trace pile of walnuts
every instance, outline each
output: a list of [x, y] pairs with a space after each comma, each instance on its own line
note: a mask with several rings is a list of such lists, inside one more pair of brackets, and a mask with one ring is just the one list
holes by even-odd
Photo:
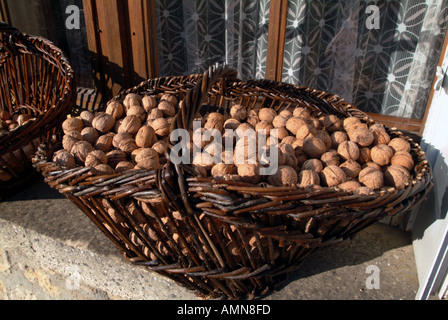
[[[358, 194], [367, 194], [385, 187], [403, 188], [410, 183], [414, 163], [409, 142], [401, 138], [392, 138], [381, 124], [369, 124], [356, 117], [341, 119], [334, 115], [321, 114], [314, 117], [307, 108], [299, 107], [278, 111], [271, 108], [249, 109], [239, 104], [234, 104], [226, 115], [215, 111], [201, 116], [201, 132], [211, 129], [218, 130], [225, 139], [228, 129], [240, 132], [250, 129], [266, 135], [267, 139], [266, 149], [270, 152], [277, 152], [279, 168], [274, 175], [260, 175], [260, 169], [267, 164], [259, 159], [254, 163], [235, 161], [238, 153], [244, 160], [250, 156], [246, 139], [233, 140], [233, 152], [226, 149], [223, 142], [221, 162], [215, 163], [211, 141], [196, 141], [193, 134], [189, 144], [190, 148], [194, 145], [203, 151], [198, 159], [191, 159], [194, 167], [204, 176], [258, 184], [262, 182], [275, 186], [295, 186], [302, 188], [318, 189], [324, 187], [335, 187]], [[135, 169], [155, 170], [165, 163], [166, 140], [170, 133], [170, 125], [174, 116], [179, 109], [179, 99], [174, 95], [164, 94], [159, 97], [128, 94], [123, 102], [111, 101], [104, 112], [83, 111], [79, 117], [67, 119], [63, 124], [63, 149], [54, 154], [54, 161], [65, 168], [73, 168], [77, 165], [91, 167], [95, 174], [113, 174]], [[276, 140], [268, 139], [275, 136]]]
[[[33, 116], [27, 113], [23, 112], [16, 112], [11, 114], [9, 111], [5, 110], [1, 110], [0, 113], [0, 136], [8, 133], [25, 124], [30, 121], [33, 117]], [[22, 109], [26, 108], [23, 105]]]

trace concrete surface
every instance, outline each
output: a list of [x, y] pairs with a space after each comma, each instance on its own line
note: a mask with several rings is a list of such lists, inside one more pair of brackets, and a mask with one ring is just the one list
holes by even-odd
[[[113, 245], [80, 210], [56, 191], [49, 187], [38, 177], [24, 190], [0, 203], [0, 299], [26, 300], [31, 299], [88, 300], [159, 300], [198, 300], [195, 294], [179, 286], [174, 282], [144, 268], [134, 266], [122, 258]], [[359, 299], [384, 300], [414, 300], [419, 285], [410, 234], [384, 224], [378, 223], [360, 233], [352, 242], [317, 252], [305, 261], [302, 268], [291, 276], [291, 281], [279, 290], [263, 298], [265, 300], [332, 300], [336, 299], [351, 300]], [[379, 289], [369, 288], [373, 275], [377, 275]]]

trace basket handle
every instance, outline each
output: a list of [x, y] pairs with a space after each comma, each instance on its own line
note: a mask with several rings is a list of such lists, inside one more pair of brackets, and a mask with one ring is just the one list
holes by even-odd
[[0, 22], [0, 32], [5, 33], [19, 33], [19, 30], [16, 28], [12, 26], [5, 22], [1, 21]]

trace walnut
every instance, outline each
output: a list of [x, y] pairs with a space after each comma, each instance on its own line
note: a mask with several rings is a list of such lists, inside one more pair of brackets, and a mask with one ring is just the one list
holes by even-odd
[[333, 141], [331, 137], [327, 131], [325, 130], [318, 130], [315, 136], [315, 137], [320, 139], [325, 143], [327, 150], [332, 148], [333, 144]]
[[147, 119], [148, 121], [157, 119], [162, 118], [163, 118], [163, 114], [162, 110], [155, 108], [157, 109], [152, 109], [149, 113]]
[[411, 171], [414, 167], [414, 162], [412, 156], [409, 152], [405, 151], [397, 151], [394, 155], [391, 160], [391, 164], [394, 165], [399, 165], [405, 168], [409, 171]]
[[215, 164], [215, 160], [213, 156], [206, 152], [195, 152], [194, 155], [192, 163], [196, 166], [201, 167], [207, 170], [211, 170], [212, 168]]
[[75, 144], [71, 150], [71, 152], [75, 158], [76, 162], [81, 165], [84, 165], [87, 155], [91, 152], [95, 150], [93, 146], [89, 143], [85, 141], [80, 141]]
[[112, 147], [112, 142], [115, 135], [114, 133], [110, 132], [111, 133], [106, 133], [106, 134], [99, 137], [95, 144], [95, 149], [100, 150], [104, 152], [108, 152]]
[[65, 134], [67, 134], [70, 132], [74, 131], [81, 132], [84, 127], [84, 125], [83, 121], [79, 118], [67, 118], [62, 124], [62, 128]]
[[85, 166], [88, 167], [94, 167], [100, 164], [107, 164], [108, 160], [107, 156], [106, 155], [103, 151], [99, 150], [94, 150], [87, 155], [85, 162]]
[[271, 165], [269, 164], [276, 165], [271, 161], [275, 160], [273, 158], [275, 154], [276, 156], [277, 166], [281, 166], [285, 165], [285, 160], [286, 162], [285, 156], [281, 149], [279, 148], [277, 143], [277, 145], [273, 145], [265, 146], [261, 147], [258, 151], [259, 157], [259, 163], [262, 165]]
[[211, 171], [211, 175], [215, 178], [222, 178], [226, 175], [234, 174], [235, 172], [236, 166], [232, 164], [228, 164], [220, 163], [212, 167]]
[[333, 115], [328, 115], [326, 116], [325, 116], [322, 122], [322, 126], [329, 132], [331, 133], [335, 131], [339, 131], [343, 126], [343, 120], [339, 119], [337, 116]]
[[256, 110], [252, 109], [247, 111], [247, 117], [246, 122], [254, 127], [256, 126], [256, 125], [260, 120], [258, 116], [258, 112]]
[[115, 170], [116, 173], [122, 173], [127, 172], [134, 169], [135, 165], [132, 162], [128, 161], [121, 161], [116, 165]]
[[326, 166], [332, 165], [339, 166], [340, 164], [340, 158], [338, 153], [337, 150], [331, 149], [330, 150], [326, 152], [322, 155], [320, 159], [322, 163]]
[[79, 142], [84, 140], [80, 132], [76, 131], [72, 131], [67, 133], [63, 136], [62, 143], [63, 149], [68, 150], [66, 151], [71, 151], [74, 145]]
[[93, 145], [95, 145], [99, 137], [99, 133], [98, 132], [95, 128], [91, 127], [85, 127], [81, 132], [81, 134], [84, 140], [92, 144]]
[[365, 147], [369, 146], [373, 143], [374, 139], [374, 134], [368, 129], [360, 127], [351, 131], [349, 134], [350, 140], [355, 142], [361, 147]]
[[92, 122], [92, 126], [101, 133], [105, 133], [110, 131], [114, 128], [115, 122], [115, 118], [112, 116], [106, 113], [101, 112], [96, 115]]
[[134, 150], [138, 149], [138, 147], [134, 139], [130, 138], [132, 139], [125, 139], [119, 142], [118, 148], [127, 154], [131, 154]]
[[329, 187], [333, 187], [339, 185], [344, 182], [346, 181], [346, 177], [345, 173], [342, 169], [337, 166], [333, 165], [332, 165], [325, 167], [320, 174], [321, 182], [322, 180], [323, 184]]
[[105, 112], [110, 115], [115, 119], [117, 120], [121, 118], [124, 114], [124, 108], [123, 104], [118, 101], [112, 101], [107, 104], [106, 110]]
[[146, 95], [148, 96], [144, 96], [142, 99], [141, 105], [148, 114], [149, 112], [157, 107], [157, 101], [155, 97], [154, 96]]
[[283, 138], [281, 142], [287, 144], [291, 145], [298, 139], [294, 136], [285, 136], [287, 137]]
[[360, 118], [352, 116], [353, 117], [348, 117], [343, 120], [343, 126], [344, 130], [348, 133], [352, 131], [353, 128], [357, 128], [361, 123], [361, 122]]
[[357, 144], [355, 142], [351, 141], [345, 141], [339, 145], [337, 150], [339, 155], [345, 160], [358, 160], [359, 156], [359, 148]]
[[390, 140], [390, 137], [383, 125], [377, 124], [373, 124], [375, 125], [370, 126], [370, 130], [371, 130], [374, 136], [374, 140], [373, 143], [374, 145], [383, 144], [389, 144]]
[[361, 185], [358, 181], [352, 180], [344, 182], [338, 186], [338, 187], [347, 192], [356, 192], [361, 186]]
[[258, 154], [256, 141], [255, 137], [249, 136], [251, 137], [243, 137], [238, 140], [235, 146], [233, 160], [234, 164], [238, 165], [243, 164], [255, 164], [257, 161], [257, 154]]
[[289, 110], [281, 110], [283, 111], [279, 112], [279, 115], [283, 117], [287, 120], [292, 117], [293, 117], [293, 112], [292, 112]]
[[325, 143], [321, 140], [317, 138], [311, 137], [313, 138], [308, 138], [304, 140], [303, 145], [303, 150], [308, 157], [313, 158], [320, 159], [321, 157], [327, 150]]
[[179, 103], [177, 97], [175, 95], [168, 93], [164, 93], [166, 94], [163, 94], [160, 100], [162, 103], [162, 101], [166, 101], [170, 103], [174, 106], [175, 106]]
[[282, 128], [275, 128], [272, 130], [270, 130], [270, 137], [277, 137], [278, 141], [282, 141], [285, 137], [289, 136], [289, 132], [288, 131], [285, 127], [280, 127]]
[[137, 116], [140, 120], [142, 124], [146, 119], [147, 117], [147, 114], [143, 107], [133, 105], [129, 107], [126, 112], [126, 116]]
[[358, 178], [359, 182], [373, 190], [379, 189], [380, 188], [384, 186], [384, 175], [382, 171], [377, 169], [373, 167], [366, 167], [360, 171]]
[[163, 100], [158, 104], [157, 108], [162, 111], [164, 117], [172, 117], [176, 114], [176, 110], [175, 105], [174, 105], [170, 102], [167, 100]]
[[141, 169], [150, 170], [154, 170], [158, 169], [160, 165], [159, 160], [159, 156], [157, 152], [154, 149], [150, 148], [143, 148], [137, 155], [135, 158], [135, 162], [137, 163], [137, 167]]
[[154, 130], [156, 135], [159, 137], [165, 137], [169, 135], [170, 133], [170, 125], [166, 119], [162, 118], [158, 118], [153, 121], [151, 126]]
[[385, 180], [387, 184], [388, 185], [394, 187], [398, 189], [401, 189], [409, 185], [411, 178], [411, 176], [407, 169], [399, 165], [391, 165], [385, 170], [384, 175]]
[[351, 179], [356, 178], [357, 178], [359, 174], [362, 169], [361, 165], [357, 162], [353, 160], [348, 160], [346, 161], [340, 165], [340, 167], [345, 173], [347, 177]]
[[269, 136], [272, 129], [274, 129], [272, 122], [262, 120], [256, 124], [255, 129], [258, 134]]
[[280, 115], [278, 115], [273, 119], [272, 123], [275, 129], [276, 128], [282, 128], [286, 127], [286, 125], [287, 119]]
[[114, 168], [118, 165], [117, 164], [123, 161], [127, 161], [127, 158], [126, 153], [120, 150], [112, 150], [106, 154], [108, 161], [107, 159], [107, 164]]
[[240, 122], [245, 120], [247, 116], [247, 111], [245, 107], [239, 104], [235, 104], [237, 105], [233, 105], [230, 110], [230, 116], [236, 120], [240, 121]]
[[92, 122], [95, 116], [93, 113], [87, 110], [85, 110], [80, 113], [80, 118], [83, 122], [84, 127], [87, 127], [92, 126]]
[[153, 146], [153, 145], [157, 140], [156, 133], [155, 135], [155, 130], [150, 126], [142, 126], [137, 133], [135, 139], [136, 145], [141, 148], [147, 148]]
[[311, 170], [317, 173], [320, 173], [323, 169], [323, 163], [318, 159], [307, 159], [303, 164], [301, 169], [304, 170]]
[[138, 94], [134, 93], [130, 93], [126, 95], [124, 99], [123, 104], [126, 110], [127, 109], [133, 105], [141, 106], [141, 104], [143, 97]]
[[388, 146], [383, 144], [378, 144], [380, 145], [374, 146], [371, 150], [371, 155], [372, 161], [376, 163], [381, 166], [388, 165], [390, 162], [394, 154], [393, 149]]
[[[307, 124], [305, 125], [300, 127], [296, 132], [296, 137], [298, 140], [305, 141], [306, 139], [316, 137], [317, 133], [317, 132], [316, 128], [312, 125], [311, 124]], [[325, 143], [324, 144], [326, 143], [322, 140], [321, 141]]]
[[69, 151], [65, 150], [59, 150], [54, 154], [53, 158], [53, 162], [62, 167], [69, 169], [76, 167], [76, 162], [74, 157]]
[[167, 145], [165, 141], [161, 140], [154, 143], [154, 145], [152, 145], [152, 149], [153, 149], [158, 153], [160, 157], [164, 157], [167, 150]]
[[303, 126], [307, 126], [308, 125], [306, 121], [305, 120], [301, 118], [292, 117], [287, 120], [286, 125], [287, 130], [291, 132], [294, 136], [296, 135], [298, 130]]
[[311, 117], [310, 111], [307, 109], [303, 107], [296, 107], [293, 111], [293, 117], [308, 119]]
[[260, 174], [260, 168], [258, 164], [238, 164], [237, 167], [237, 173], [240, 179], [244, 182], [250, 183], [253, 184], [257, 184], [260, 180], [261, 179]]
[[371, 195], [373, 192], [374, 191], [370, 188], [365, 186], [362, 186], [358, 188], [358, 189], [353, 193], [357, 195], [364, 196]]
[[277, 115], [277, 113], [274, 109], [270, 108], [263, 108], [259, 110], [258, 117], [260, 121], [266, 121], [270, 123], [272, 123], [274, 119]]
[[362, 165], [362, 169], [369, 167], [372, 167], [378, 170], [382, 170], [382, 167], [379, 165], [373, 162], [366, 162], [366, 163]]
[[139, 117], [134, 115], [130, 115], [132, 116], [126, 116], [121, 123], [119, 129], [118, 128], [118, 133], [127, 133], [131, 135], [136, 134], [140, 128], [142, 123]]
[[117, 133], [119, 134], [115, 134], [113, 137], [112, 143], [113, 147], [118, 148], [119, 148], [120, 144], [121, 143], [126, 140], [132, 140], [132, 136], [130, 134], [126, 133]]
[[268, 179], [268, 183], [274, 186], [293, 186], [297, 185], [298, 181], [298, 175], [296, 171], [294, 168], [287, 166], [280, 166], [275, 174], [269, 176]]
[[0, 119], [4, 121], [9, 120], [12, 118], [12, 117], [9, 111], [5, 110], [0, 110]]
[[114, 169], [110, 166], [106, 164], [98, 164], [91, 169], [91, 172], [95, 175], [110, 175], [115, 173]]
[[393, 151], [393, 152], [404, 151], [409, 152], [409, 154], [411, 150], [411, 146], [409, 142], [402, 138], [395, 138], [391, 140], [388, 145]]
[[242, 123], [238, 120], [233, 118], [230, 118], [224, 122], [223, 129], [225, 130], [227, 129], [232, 130], [236, 130], [241, 124]]
[[339, 145], [343, 142], [348, 141], [348, 135], [343, 131], [334, 131], [331, 136], [332, 142], [332, 147], [336, 149], [337, 149]]
[[320, 179], [319, 175], [316, 171], [312, 170], [301, 170], [298, 175], [298, 186], [301, 188], [305, 188], [314, 185], [320, 185]]
[[220, 132], [222, 132], [224, 127], [224, 119], [220, 117], [211, 117], [209, 116], [204, 126], [205, 129], [210, 130], [217, 130]]
[[372, 161], [371, 156], [371, 149], [367, 147], [364, 147], [359, 149], [359, 157], [357, 161], [361, 164], [364, 164]]

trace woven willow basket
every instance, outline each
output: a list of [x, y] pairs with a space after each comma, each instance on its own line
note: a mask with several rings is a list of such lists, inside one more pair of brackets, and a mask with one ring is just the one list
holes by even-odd
[[26, 114], [32, 117], [31, 121], [24, 124], [11, 131], [0, 133], [0, 199], [7, 195], [11, 194], [26, 182], [35, 172], [31, 160], [42, 141], [50, 140], [53, 135], [57, 133], [59, 126], [73, 106], [76, 90], [74, 73], [69, 63], [59, 48], [44, 38], [27, 35], [4, 23], [0, 23], [0, 111], [6, 111], [12, 115], [19, 114]]
[[[94, 176], [89, 168], [79, 167], [67, 171], [50, 161], [58, 145], [43, 144], [34, 160], [36, 166], [44, 176], [48, 184], [63, 193], [76, 205], [110, 238], [129, 261], [146, 267], [168, 277], [193, 290], [203, 298], [248, 299], [267, 294], [288, 279], [288, 275], [299, 267], [304, 258], [316, 250], [350, 239], [358, 232], [385, 217], [410, 209], [424, 198], [431, 184], [431, 172], [420, 146], [405, 136], [411, 143], [415, 165], [412, 182], [404, 189], [382, 191], [370, 196], [357, 196], [331, 187], [311, 193], [294, 187], [275, 187], [262, 183], [256, 185], [234, 181], [220, 181], [200, 176], [190, 165], [175, 165], [169, 161], [162, 169], [155, 171], [137, 171], [107, 176]], [[189, 129], [200, 111], [218, 110], [226, 114], [233, 103], [239, 103], [248, 108], [269, 107], [278, 110], [303, 105], [315, 115], [326, 113], [342, 117], [355, 116], [372, 124], [372, 119], [337, 96], [320, 91], [266, 80], [238, 81], [232, 72], [221, 66], [215, 66], [202, 75], [153, 79], [120, 94], [114, 99], [122, 101], [128, 93], [149, 94], [159, 96], [164, 93], [173, 93], [183, 100], [183, 105], [172, 123], [171, 130], [178, 128]], [[404, 137], [399, 131], [388, 129], [391, 137]]]

